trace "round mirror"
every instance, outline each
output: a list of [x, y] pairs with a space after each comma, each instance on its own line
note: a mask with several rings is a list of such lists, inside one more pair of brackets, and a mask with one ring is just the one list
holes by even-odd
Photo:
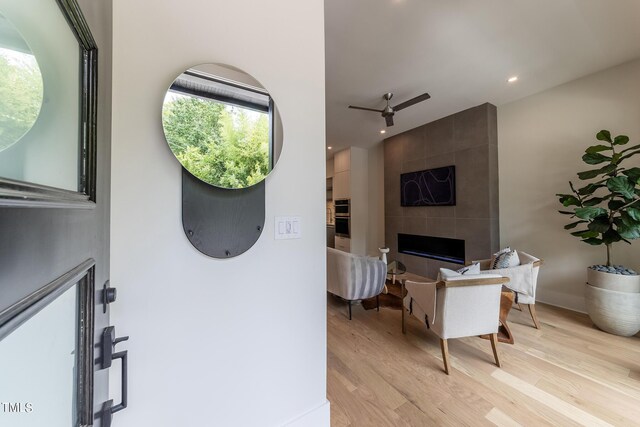
[[229, 189], [247, 188], [264, 180], [277, 163], [282, 147], [282, 125], [278, 110], [271, 96], [259, 82], [246, 73], [233, 67], [217, 64], [203, 64], [188, 69], [176, 78], [167, 92], [163, 102], [162, 120], [165, 137], [172, 152], [186, 170], [199, 179], [213, 186]]
[[18, 141], [32, 128], [40, 112], [43, 100], [43, 82], [41, 72], [35, 57], [28, 45], [16, 28], [9, 21], [5, 16], [0, 13], [0, 152]]

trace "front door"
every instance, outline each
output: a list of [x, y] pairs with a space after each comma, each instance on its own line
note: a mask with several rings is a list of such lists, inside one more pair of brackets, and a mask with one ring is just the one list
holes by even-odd
[[[110, 58], [110, 1], [82, 1], [79, 8], [75, 0], [0, 0], [0, 426], [101, 426], [100, 414], [108, 396], [108, 369], [102, 369], [100, 343], [103, 331], [109, 326], [109, 306], [103, 303], [103, 287], [109, 280]], [[90, 20], [85, 22], [83, 11]]]

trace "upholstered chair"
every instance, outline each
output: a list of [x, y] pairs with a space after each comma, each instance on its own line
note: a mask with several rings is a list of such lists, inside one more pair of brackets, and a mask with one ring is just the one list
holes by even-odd
[[523, 304], [527, 306], [535, 327], [540, 330], [540, 325], [535, 308], [537, 281], [540, 268], [543, 263], [543, 260], [521, 251], [516, 251], [520, 260], [520, 265], [514, 267], [498, 269], [491, 269], [491, 259], [478, 261], [483, 272], [489, 274], [498, 274], [505, 277], [509, 277], [510, 281], [506, 286], [516, 294], [515, 302], [522, 309]]
[[354, 255], [349, 253], [331, 248], [327, 248], [327, 291], [347, 301], [348, 307], [349, 321], [352, 317], [352, 302], [377, 296], [378, 312], [379, 310], [379, 295], [382, 291], [385, 284], [387, 269], [387, 265], [381, 260], [371, 257]]
[[442, 281], [429, 283], [422, 283], [407, 281], [405, 285], [408, 293], [404, 300], [405, 308], [414, 316], [426, 324], [427, 328], [434, 332], [440, 339], [441, 350], [446, 374], [450, 374], [450, 367], [448, 347], [448, 340], [457, 338], [484, 335], [489, 335], [496, 366], [501, 367], [497, 350], [501, 288], [509, 280], [497, 274], [489, 275], [482, 275], [465, 275], [448, 278]]

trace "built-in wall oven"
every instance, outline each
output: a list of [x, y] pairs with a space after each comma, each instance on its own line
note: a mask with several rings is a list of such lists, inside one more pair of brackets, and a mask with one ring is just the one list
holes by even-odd
[[335, 211], [335, 217], [350, 217], [350, 200], [348, 199], [340, 199], [334, 201], [335, 208], [334, 213]]
[[335, 201], [335, 235], [342, 237], [350, 238], [350, 199], [339, 199]]
[[342, 237], [350, 238], [350, 217], [335, 217], [335, 235]]

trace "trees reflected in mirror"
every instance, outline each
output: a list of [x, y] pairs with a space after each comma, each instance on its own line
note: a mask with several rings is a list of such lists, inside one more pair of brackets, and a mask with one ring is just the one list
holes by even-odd
[[0, 152], [19, 141], [34, 125], [38, 117], [43, 101], [43, 80], [38, 63], [28, 44], [14, 26], [4, 15], [0, 12]]
[[167, 92], [164, 100], [162, 116], [163, 129], [170, 149], [186, 170], [199, 179], [213, 186], [230, 189], [248, 188], [264, 180], [276, 164], [282, 145], [282, 126], [278, 111], [269, 93], [251, 76], [235, 68], [216, 64], [204, 64], [189, 69], [180, 75], [173, 83]]

